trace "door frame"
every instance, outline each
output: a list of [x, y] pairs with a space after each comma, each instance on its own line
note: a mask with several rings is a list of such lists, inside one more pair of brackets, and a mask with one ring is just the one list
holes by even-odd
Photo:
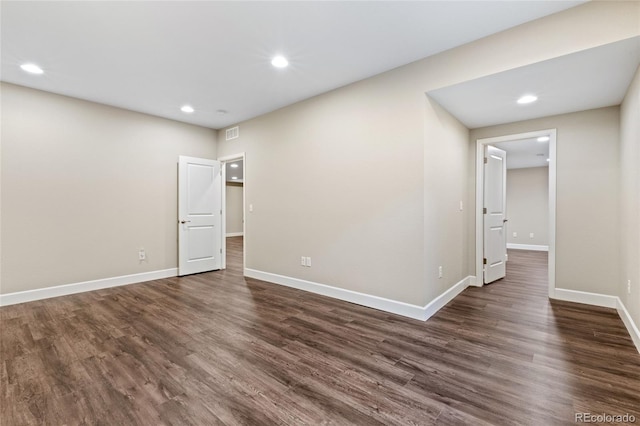
[[226, 269], [226, 254], [227, 250], [226, 243], [226, 163], [241, 160], [243, 161], [243, 233], [243, 274], [246, 267], [246, 192], [247, 176], [246, 153], [244, 152], [220, 157], [217, 160], [221, 162], [222, 178], [223, 183], [222, 200], [222, 224], [221, 228], [222, 232], [222, 246], [221, 269]]
[[549, 215], [549, 241], [548, 264], [548, 294], [550, 298], [555, 297], [556, 256], [556, 142], [557, 130], [554, 128], [523, 133], [513, 134], [497, 137], [481, 138], [476, 140], [476, 198], [475, 202], [476, 250], [476, 281], [476, 286], [484, 286], [483, 269], [483, 240], [484, 236], [483, 225], [484, 185], [484, 146], [501, 142], [510, 142], [542, 136], [549, 136]]

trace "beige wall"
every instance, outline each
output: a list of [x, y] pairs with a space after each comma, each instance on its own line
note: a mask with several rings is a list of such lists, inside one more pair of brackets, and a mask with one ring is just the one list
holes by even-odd
[[[468, 156], [468, 147], [469, 130], [432, 99], [427, 98], [425, 119], [426, 127], [424, 154], [424, 261], [424, 268], [426, 299], [430, 301], [464, 278], [473, 274], [466, 253], [467, 244], [474, 243], [468, 239], [467, 218], [472, 212], [466, 202], [469, 171], [463, 159]], [[443, 266], [443, 279], [438, 278], [438, 267]], [[462, 200], [463, 210], [459, 209]]]
[[[246, 151], [245, 186], [246, 203], [253, 205], [253, 212], [247, 212], [245, 218], [247, 251], [246, 262], [247, 268], [311, 281], [402, 301], [415, 303], [423, 300], [423, 208], [422, 127], [416, 127], [422, 112], [419, 102], [414, 107], [415, 93], [392, 75], [383, 75], [297, 104], [241, 124], [239, 139], [218, 142], [220, 157]], [[300, 256], [312, 257], [312, 268], [300, 267]]]
[[[219, 142], [219, 156], [247, 152], [246, 203], [254, 205], [254, 212], [246, 215], [247, 268], [312, 281], [422, 306], [466, 276], [474, 274], [473, 213], [473, 168], [466, 162], [476, 150], [469, 149], [466, 129], [424, 95], [431, 90], [640, 35], [636, 18], [640, 4], [632, 2], [592, 2], [500, 33], [242, 123], [239, 139]], [[596, 286], [568, 276], [572, 286], [588, 291]], [[299, 267], [301, 255], [313, 257], [313, 268]], [[438, 265], [444, 266], [444, 279], [437, 279]], [[459, 200], [466, 201], [463, 212], [459, 211]]]
[[226, 182], [226, 233], [243, 233], [243, 183]]
[[[635, 76], [621, 107], [621, 147], [620, 151], [621, 175], [621, 245], [620, 249], [621, 257], [620, 297], [635, 323], [640, 329], [640, 118], [640, 67], [636, 72]], [[631, 280], [631, 293], [627, 293], [627, 280]]]
[[[4, 294], [25, 290], [177, 267], [177, 161], [179, 154], [216, 159], [216, 133], [212, 130], [62, 96], [2, 83], [2, 161], [1, 165], [2, 205], [2, 271], [0, 292]], [[138, 262], [138, 249], [145, 247], [148, 258], [146, 262]]]
[[[475, 147], [477, 139], [553, 128], [557, 128], [556, 260], [556, 288], [576, 290], [611, 295], [618, 295], [619, 269], [619, 228], [618, 217], [619, 205], [619, 107], [604, 108], [472, 130], [471, 135], [471, 145]], [[469, 167], [475, 167], [475, 161], [470, 161]]]
[[[511, 244], [542, 245], [547, 247], [549, 239], [548, 225], [549, 211], [548, 205], [549, 195], [549, 167], [536, 167], [532, 168], [507, 169], [507, 187], [506, 192], [508, 224], [507, 229], [507, 242]], [[530, 233], [534, 233], [534, 238], [530, 238]], [[518, 237], [512, 236], [515, 231]]]

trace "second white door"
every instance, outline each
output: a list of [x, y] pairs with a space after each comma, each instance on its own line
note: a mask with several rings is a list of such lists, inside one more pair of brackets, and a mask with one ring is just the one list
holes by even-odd
[[506, 179], [506, 152], [492, 146], [485, 146], [484, 180], [484, 216], [484, 283], [490, 283], [506, 276]]

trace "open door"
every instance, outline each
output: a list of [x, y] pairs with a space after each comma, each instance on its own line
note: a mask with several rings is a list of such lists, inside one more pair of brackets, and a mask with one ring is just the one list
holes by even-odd
[[220, 161], [180, 156], [178, 171], [178, 227], [179, 251], [178, 274], [179, 276], [221, 269], [221, 205], [222, 183]]
[[484, 253], [484, 284], [490, 283], [505, 277], [506, 273], [506, 188], [506, 152], [492, 146], [485, 146], [484, 173], [484, 208], [483, 213], [484, 231], [483, 235]]

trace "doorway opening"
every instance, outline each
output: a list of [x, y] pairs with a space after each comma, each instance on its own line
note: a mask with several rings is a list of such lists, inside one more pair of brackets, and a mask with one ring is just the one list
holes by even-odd
[[[245, 223], [246, 161], [244, 152], [234, 155], [226, 156], [218, 159], [222, 164], [222, 176], [224, 185], [222, 193], [222, 229], [223, 233], [222, 244], [222, 269], [226, 269], [228, 261], [236, 265], [241, 265], [243, 274], [246, 263], [246, 228]], [[243, 259], [237, 259], [240, 255]]]
[[[487, 146], [492, 146], [507, 152], [506, 158], [507, 170], [515, 170], [506, 174], [505, 191], [509, 183], [509, 174], [514, 178], [525, 173], [515, 171], [521, 169], [531, 168], [530, 174], [534, 175], [542, 172], [532, 170], [537, 167], [545, 167], [548, 175], [548, 207], [544, 224], [546, 228], [543, 232], [533, 231], [531, 222], [526, 225], [521, 224], [528, 219], [519, 218], [517, 223], [508, 223], [510, 213], [508, 206], [504, 213], [503, 241], [505, 254], [507, 248], [514, 249], [539, 250], [548, 250], [548, 297], [554, 297], [555, 285], [556, 193], [556, 129], [548, 129], [538, 131], [488, 138], [478, 139], [476, 145], [476, 282], [478, 286], [483, 286], [488, 269], [485, 263], [485, 241], [487, 237], [485, 229], [485, 209], [488, 201], [485, 192], [485, 152]], [[516, 208], [512, 205], [513, 214], [518, 210], [522, 210], [522, 206]], [[508, 259], [505, 255], [504, 262]]]

